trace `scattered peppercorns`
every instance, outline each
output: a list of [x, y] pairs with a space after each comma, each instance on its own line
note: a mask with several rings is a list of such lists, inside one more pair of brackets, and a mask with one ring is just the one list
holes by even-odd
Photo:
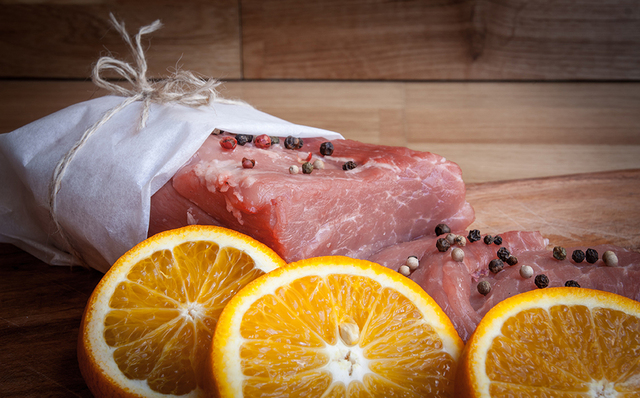
[[495, 274], [499, 272], [504, 269], [504, 262], [500, 259], [494, 259], [489, 263], [488, 267], [491, 272]]
[[293, 165], [289, 167], [289, 173], [292, 174], [298, 174], [299, 172], [299, 167], [297, 165]]
[[506, 261], [509, 266], [512, 266], [517, 264], [518, 262], [518, 260], [516, 256], [510, 255], [507, 259]]
[[527, 265], [522, 265], [519, 271], [519, 272], [521, 276], [522, 277], [526, 279], [531, 278], [533, 275], [533, 269], [531, 266]]
[[441, 252], [446, 252], [450, 247], [450, 245], [446, 238], [439, 238], [436, 243], [436, 245], [437, 249]]
[[257, 148], [264, 149], [268, 149], [272, 144], [271, 138], [267, 135], [263, 134], [256, 137], [255, 136], [254, 144]]
[[500, 245], [503, 243], [503, 240], [501, 236], [497, 235], [493, 238], [493, 243], [499, 246]]
[[468, 239], [471, 243], [472, 243], [477, 241], [481, 239], [481, 235], [479, 230], [475, 229], [470, 231], [469, 230]]
[[313, 162], [313, 168], [316, 169], [323, 170], [325, 167], [325, 165], [323, 161], [319, 159], [318, 159]]
[[303, 141], [302, 139], [298, 137], [289, 136], [285, 138], [284, 144], [285, 148], [290, 149], [300, 149], [303, 145]]
[[357, 167], [357, 165], [355, 162], [351, 161], [347, 161], [347, 162], [343, 164], [342, 168], [346, 171], [347, 170], [351, 170]]
[[487, 245], [491, 245], [494, 241], [494, 238], [490, 235], [485, 235], [484, 239], [484, 243]]
[[459, 248], [454, 248], [452, 251], [451, 255], [453, 260], [457, 262], [461, 262], [465, 260], [464, 259], [465, 255], [463, 250]]
[[458, 245], [458, 246], [462, 246], [462, 247], [466, 246], [466, 238], [463, 236], [459, 235], [455, 237], [454, 243]]
[[236, 138], [237, 144], [243, 146], [253, 140], [253, 135], [243, 134], [237, 134], [235, 138]]
[[405, 263], [406, 267], [407, 265], [411, 271], [415, 271], [418, 267], [419, 265], [419, 261], [417, 257], [418, 256], [409, 256], [406, 261]]
[[577, 281], [573, 280], [567, 280], [564, 285], [566, 287], [580, 287], [579, 283]]
[[547, 276], [543, 274], [540, 274], [536, 276], [534, 281], [536, 286], [541, 289], [544, 288], [548, 287], [549, 283], [549, 280]]
[[220, 140], [220, 144], [222, 148], [232, 150], [236, 148], [237, 142], [235, 138], [231, 137], [225, 137]]
[[553, 257], [558, 260], [565, 260], [566, 256], [566, 249], [560, 246], [555, 246], [553, 249]]
[[505, 248], [507, 247], [502, 247], [497, 251], [497, 255], [499, 259], [506, 262], [508, 259], [510, 255], [510, 253], [508, 249]]
[[249, 169], [254, 167], [255, 165], [255, 160], [244, 157], [242, 160], [242, 167], [245, 168]]
[[573, 251], [572, 256], [573, 261], [577, 263], [581, 263], [585, 258], [585, 253], [581, 250], [578, 249]]
[[320, 153], [324, 156], [328, 156], [332, 155], [334, 151], [334, 147], [332, 143], [330, 142], [323, 142], [320, 146]]
[[314, 168], [312, 164], [310, 162], [306, 162], [302, 164], [302, 170], [304, 174], [311, 174]]
[[441, 223], [436, 226], [435, 229], [436, 236], [438, 236], [449, 233], [451, 232], [450, 228], [448, 225]]
[[612, 251], [605, 251], [603, 254], [602, 258], [605, 265], [609, 266], [614, 267], [618, 265], [618, 259], [616, 254]]
[[598, 260], [599, 256], [598, 257], [598, 252], [594, 249], [589, 248], [586, 252], [586, 261], [591, 264], [593, 264]]
[[478, 292], [483, 295], [486, 296], [491, 290], [491, 286], [489, 282], [485, 280], [478, 283], [477, 288]]
[[398, 272], [404, 276], [409, 277], [411, 273], [411, 272], [410, 268], [406, 265], [401, 265], [398, 270]]

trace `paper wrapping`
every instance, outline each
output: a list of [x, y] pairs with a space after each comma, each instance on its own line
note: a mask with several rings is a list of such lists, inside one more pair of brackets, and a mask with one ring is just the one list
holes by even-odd
[[[277, 136], [323, 137], [329, 140], [343, 138], [338, 133], [291, 123], [259, 111], [249, 106], [215, 102], [211, 105], [194, 108], [181, 105], [163, 105], [151, 104], [149, 117], [143, 130], [138, 128], [142, 110], [142, 102], [134, 102], [118, 112], [90, 137], [71, 161], [63, 178], [57, 198], [57, 219], [74, 248], [81, 253], [86, 264], [104, 272], [124, 253], [147, 237], [151, 196], [161, 187], [192, 157], [215, 128], [234, 133]], [[0, 135], [0, 179], [3, 188], [0, 192], [0, 241], [13, 244], [51, 265], [72, 265], [80, 262], [69, 254], [69, 246], [55, 229], [49, 210], [49, 190], [55, 166], [90, 127], [109, 110], [121, 104], [127, 98], [107, 96], [73, 105], [9, 133]]]

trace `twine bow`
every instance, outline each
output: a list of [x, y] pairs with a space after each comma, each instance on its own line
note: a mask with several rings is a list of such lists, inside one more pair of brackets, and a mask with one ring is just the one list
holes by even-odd
[[[242, 101], [228, 100], [221, 97], [215, 89], [222, 83], [218, 80], [201, 78], [188, 71], [177, 70], [168, 78], [156, 81], [147, 78], [147, 64], [141, 42], [142, 36], [154, 32], [162, 27], [162, 23], [158, 20], [149, 25], [140, 28], [133, 41], [126, 30], [124, 23], [118, 22], [112, 13], [110, 16], [111, 22], [128, 46], [135, 60], [135, 67], [125, 62], [109, 56], [101, 57], [97, 62], [92, 73], [92, 80], [96, 86], [105, 89], [111, 94], [127, 97], [122, 103], [106, 112], [96, 123], [89, 128], [57, 164], [54, 171], [49, 191], [49, 211], [55, 228], [69, 248], [73, 257], [79, 261], [81, 265], [87, 266], [80, 253], [73, 246], [69, 240], [57, 217], [57, 195], [60, 189], [61, 182], [68, 166], [80, 148], [86, 143], [88, 138], [93, 134], [114, 115], [132, 103], [138, 101], [142, 101], [142, 110], [139, 121], [138, 129], [144, 128], [148, 118], [151, 103], [165, 104], [170, 103], [196, 107], [216, 102], [247, 105]], [[131, 89], [105, 79], [102, 74], [107, 71], [111, 71], [131, 84]]]

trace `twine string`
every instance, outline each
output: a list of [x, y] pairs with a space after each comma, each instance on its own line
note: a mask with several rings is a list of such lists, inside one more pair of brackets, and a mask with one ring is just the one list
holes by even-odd
[[[80, 138], [57, 164], [54, 170], [49, 189], [49, 211], [55, 229], [66, 244], [72, 256], [83, 266], [88, 267], [79, 251], [75, 249], [57, 216], [57, 197], [64, 176], [70, 163], [89, 138], [116, 114], [134, 102], [142, 101], [142, 108], [137, 129], [144, 128], [148, 119], [151, 103], [165, 104], [170, 103], [196, 107], [215, 102], [248, 105], [243, 102], [221, 98], [216, 89], [222, 83], [216, 79], [204, 79], [188, 71], [177, 70], [168, 78], [155, 81], [147, 77], [147, 63], [141, 41], [142, 37], [161, 28], [163, 24], [158, 20], [141, 28], [132, 40], [125, 28], [124, 23], [118, 21], [111, 13], [110, 19], [114, 27], [125, 42], [134, 58], [135, 66], [110, 56], [101, 57], [94, 66], [92, 73], [92, 81], [98, 87], [106, 90], [111, 94], [127, 98], [122, 103], [104, 113], [102, 117], [86, 130]], [[120, 81], [126, 81], [132, 88], [123, 87], [118, 81], [109, 81], [103, 75], [106, 71], [118, 75]]]

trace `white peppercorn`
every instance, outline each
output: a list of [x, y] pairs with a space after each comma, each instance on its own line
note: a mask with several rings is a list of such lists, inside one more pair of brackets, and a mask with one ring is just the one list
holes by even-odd
[[533, 275], [533, 269], [531, 266], [527, 265], [522, 265], [520, 268], [519, 272], [521, 276], [522, 277], [526, 279], [531, 278]]
[[419, 265], [419, 261], [417, 257], [418, 256], [409, 256], [406, 261], [405, 263], [406, 267], [407, 265], [411, 271], [415, 271], [418, 267]]
[[409, 275], [410, 277], [411, 272], [410, 268], [406, 265], [403, 265], [399, 267], [398, 272], [404, 276], [408, 277]]
[[602, 256], [603, 262], [608, 266], [614, 267], [618, 265], [618, 259], [616, 254], [612, 251], [605, 251]]
[[461, 262], [464, 260], [465, 254], [463, 250], [459, 248], [454, 248], [451, 253], [451, 256], [453, 260], [457, 262]]
[[462, 247], [466, 246], [466, 242], [467, 242], [466, 238], [464, 236], [458, 235], [455, 239], [455, 244]]
[[299, 167], [296, 165], [292, 165], [291, 167], [290, 165], [289, 172], [291, 174], [298, 174], [299, 172]]

